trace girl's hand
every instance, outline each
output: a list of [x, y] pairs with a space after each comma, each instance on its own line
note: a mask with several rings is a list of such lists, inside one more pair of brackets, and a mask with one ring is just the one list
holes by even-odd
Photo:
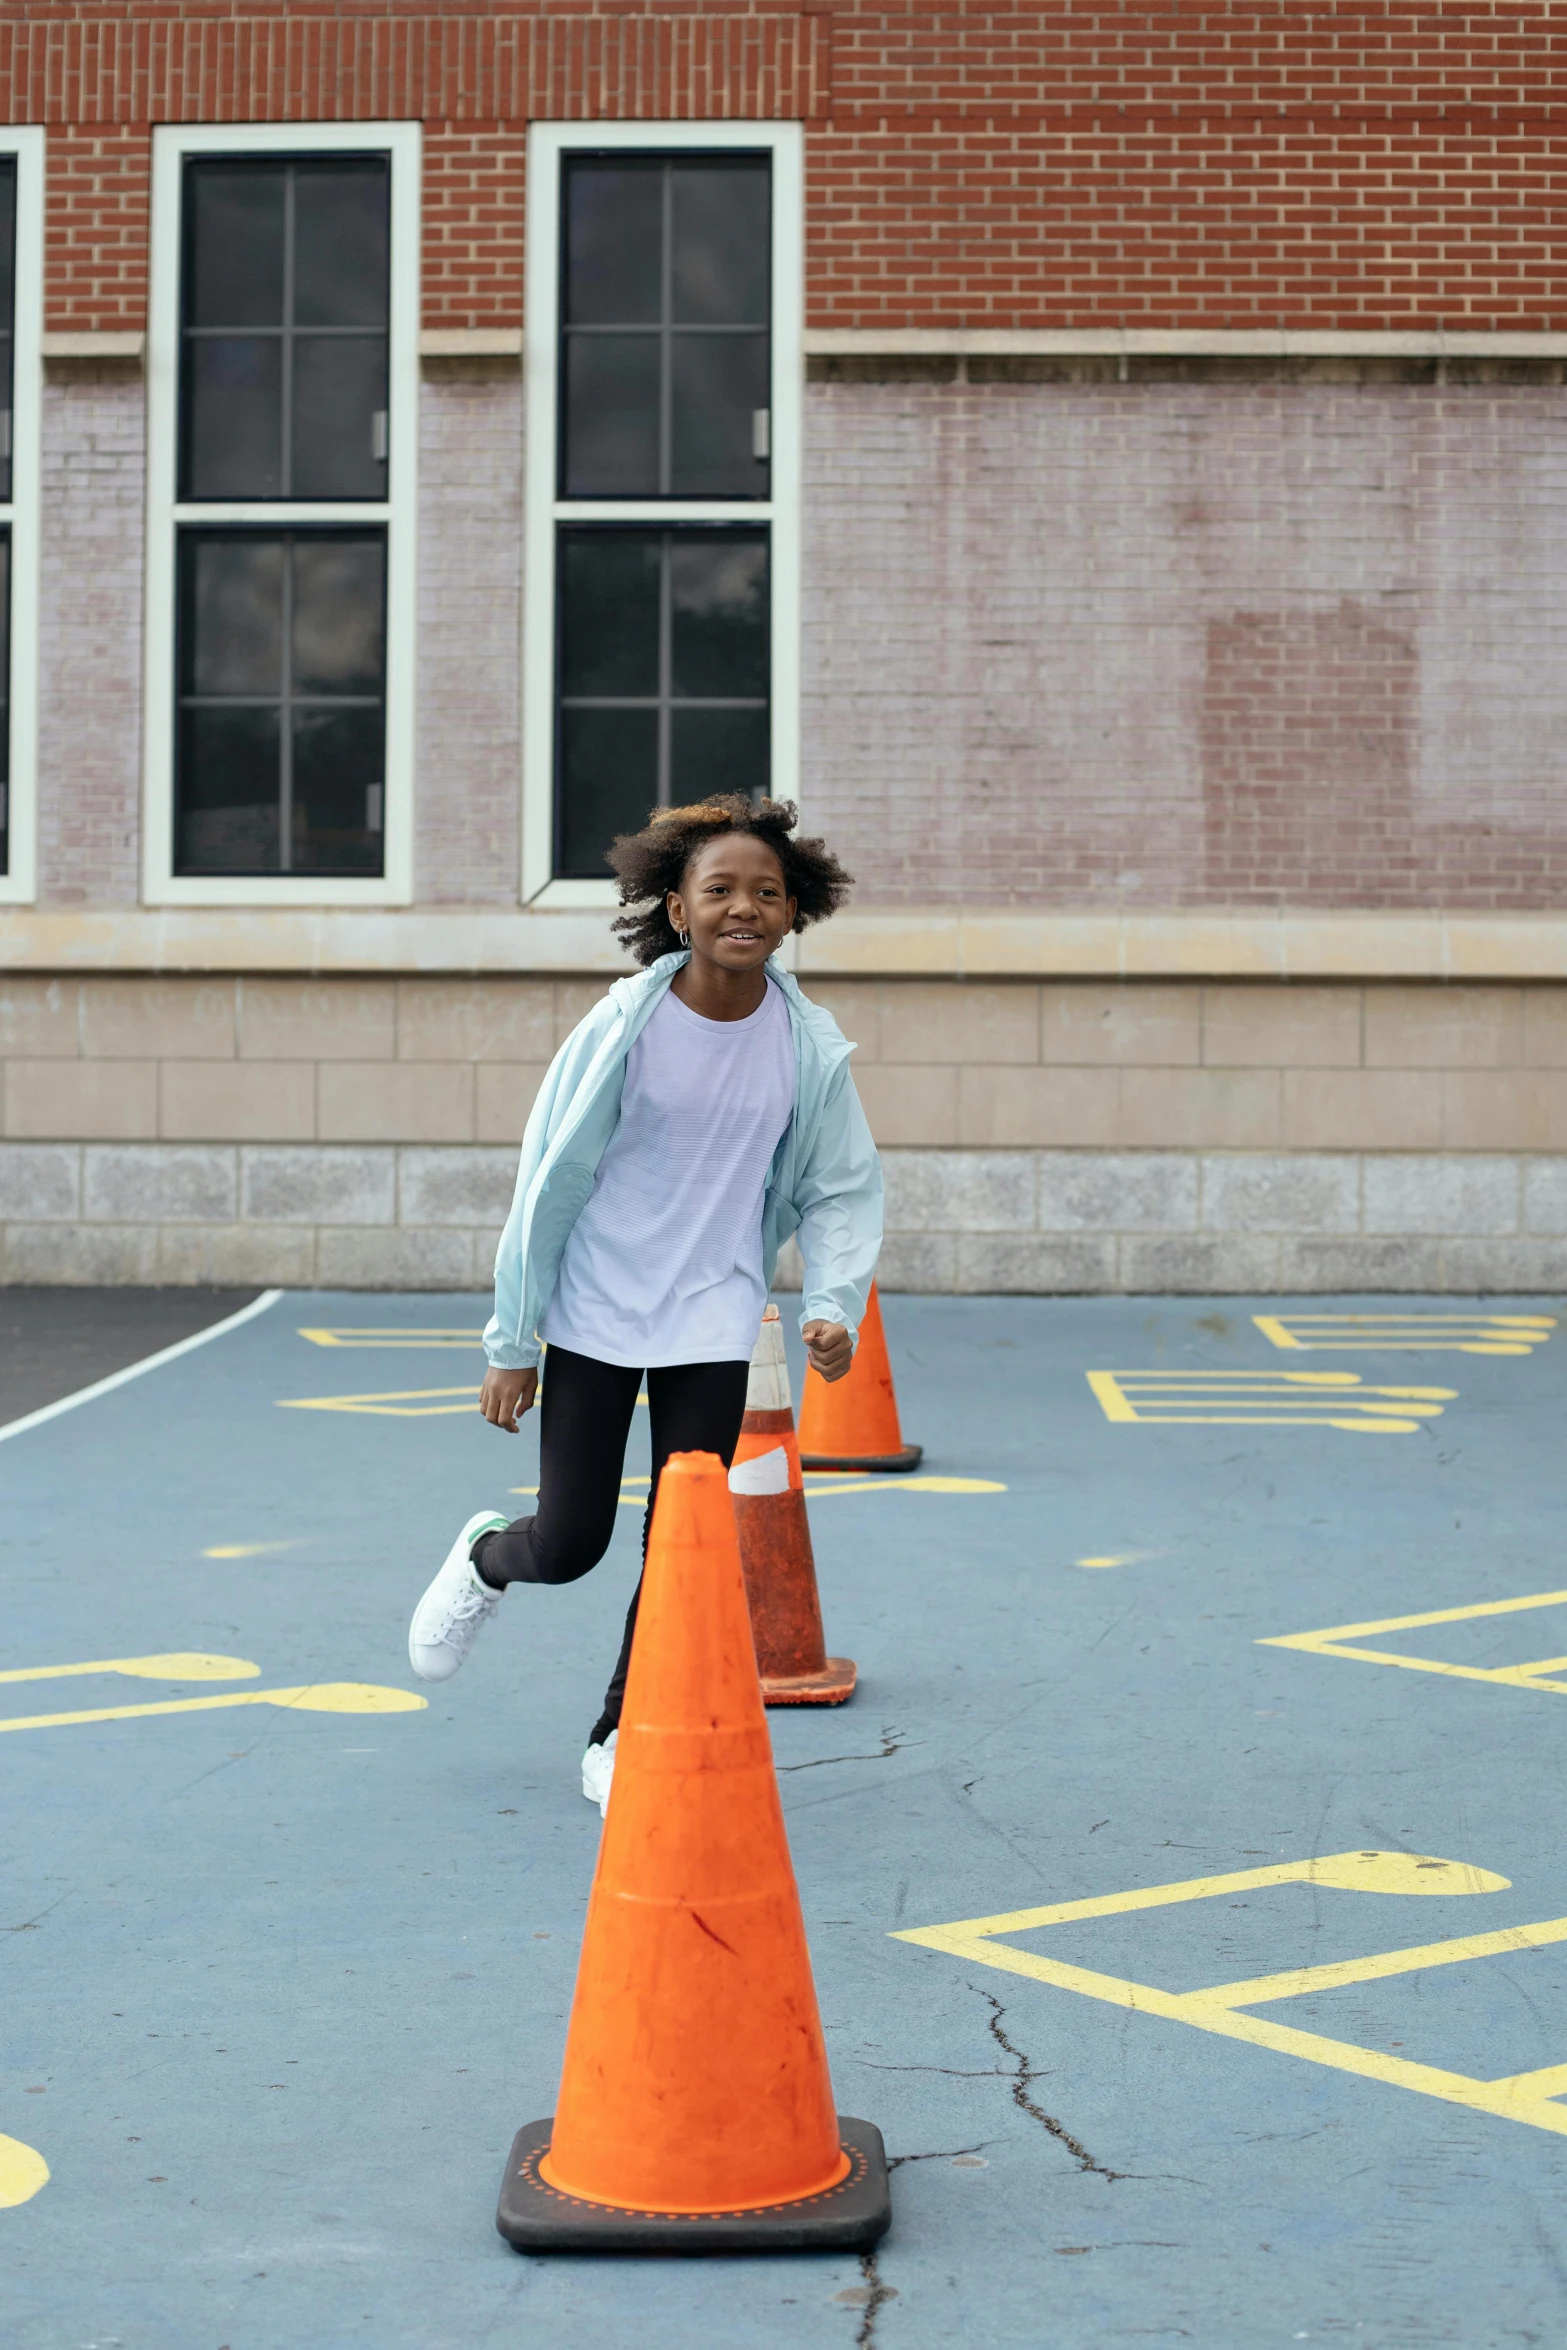
[[518, 1433], [517, 1421], [535, 1404], [538, 1383], [538, 1369], [514, 1370], [492, 1368], [486, 1372], [479, 1400], [480, 1411], [489, 1422], [508, 1433]]
[[828, 1383], [834, 1382], [846, 1375], [852, 1365], [853, 1347], [848, 1330], [843, 1326], [823, 1320], [815, 1320], [803, 1325], [802, 1335], [806, 1346], [809, 1365]]

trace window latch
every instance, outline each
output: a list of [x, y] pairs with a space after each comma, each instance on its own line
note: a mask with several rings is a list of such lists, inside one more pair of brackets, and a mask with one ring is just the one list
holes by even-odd
[[763, 462], [770, 458], [770, 408], [762, 407], [752, 410], [752, 453], [755, 460]]
[[389, 434], [388, 429], [388, 411], [383, 409], [373, 412], [371, 420], [372, 459], [377, 462], [386, 462], [388, 455]]

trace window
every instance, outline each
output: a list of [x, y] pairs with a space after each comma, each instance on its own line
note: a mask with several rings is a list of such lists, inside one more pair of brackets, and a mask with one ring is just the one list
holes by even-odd
[[563, 166], [560, 493], [564, 498], [682, 496], [763, 497], [767, 496], [770, 310], [770, 163], [767, 157], [733, 156], [621, 159], [592, 156], [568, 159]]
[[40, 355], [42, 131], [0, 131], [0, 901], [30, 900], [34, 887], [34, 810]]
[[729, 125], [671, 128], [668, 148], [650, 149], [647, 127], [535, 128], [530, 140], [528, 545], [525, 646], [524, 896], [562, 904], [610, 895], [605, 854], [615, 834], [641, 825], [650, 809], [724, 790], [791, 790], [794, 784], [799, 382], [799, 129]]
[[760, 790], [768, 779], [768, 550], [765, 532], [562, 529], [559, 536], [558, 871], [573, 878], [602, 874], [604, 849], [616, 833], [641, 827], [650, 806], [679, 804], [715, 791]]
[[160, 132], [156, 171], [149, 627], [147, 896], [167, 902], [385, 902], [409, 896], [413, 444], [416, 384], [417, 130], [314, 126], [307, 132]]

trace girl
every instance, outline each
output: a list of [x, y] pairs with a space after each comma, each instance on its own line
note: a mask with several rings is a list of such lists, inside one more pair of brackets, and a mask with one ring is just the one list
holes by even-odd
[[[881, 1240], [882, 1176], [838, 1027], [772, 958], [786, 936], [835, 911], [852, 881], [821, 840], [795, 838], [793, 805], [728, 795], [655, 814], [641, 834], [619, 838], [610, 857], [628, 913], [614, 924], [644, 970], [614, 984], [557, 1053], [526, 1126], [512, 1211], [500, 1242], [480, 1411], [508, 1434], [536, 1401], [541, 1340], [550, 1348], [542, 1411], [537, 1514], [512, 1523], [489, 1510], [469, 1518], [413, 1615], [409, 1643], [413, 1671], [430, 1681], [455, 1674], [510, 1583], [568, 1583], [598, 1564], [613, 1534], [631, 1416], [646, 1372], [653, 1459], [643, 1556], [662, 1466], [673, 1451], [706, 1450], [731, 1463], [742, 1424], [750, 1360], [781, 1242], [797, 1231], [806, 1265], [801, 1329], [811, 1364], [830, 1382], [848, 1372]], [[614, 1673], [582, 1763], [583, 1794], [606, 1807], [640, 1585]]]

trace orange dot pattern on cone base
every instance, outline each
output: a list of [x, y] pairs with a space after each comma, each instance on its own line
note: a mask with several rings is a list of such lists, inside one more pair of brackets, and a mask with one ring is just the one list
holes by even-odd
[[673, 1455], [661, 1476], [617, 1751], [616, 1772], [587, 1919], [551, 2146], [540, 2167], [551, 2186], [611, 2206], [665, 2213], [741, 2211], [819, 2194], [846, 2176], [808, 1951], [774, 1773], [726, 1471], [715, 1455]]
[[808, 1365], [802, 1390], [798, 1454], [816, 1465], [874, 1461], [912, 1467], [919, 1450], [904, 1445], [876, 1287], [872, 1282], [851, 1368], [842, 1379], [828, 1384]]

